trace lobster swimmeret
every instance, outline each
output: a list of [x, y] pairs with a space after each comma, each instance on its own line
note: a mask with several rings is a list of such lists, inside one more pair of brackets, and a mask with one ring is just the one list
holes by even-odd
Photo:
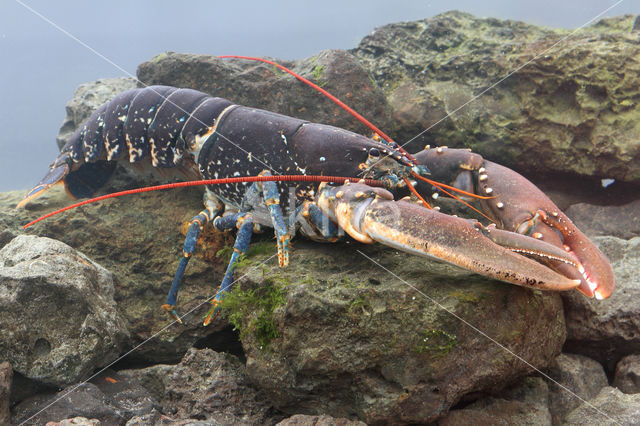
[[[287, 265], [290, 234], [297, 231], [314, 240], [335, 241], [343, 231], [361, 242], [379, 242], [413, 254], [434, 257], [503, 281], [539, 289], [564, 290], [576, 288], [588, 297], [608, 298], [614, 288], [614, 275], [607, 259], [538, 188], [517, 173], [465, 150], [442, 147], [423, 150], [409, 157], [393, 143], [381, 142], [345, 130], [243, 106], [193, 90], [162, 86], [153, 86], [123, 92], [97, 110], [71, 137], [45, 176], [25, 197], [19, 205], [23, 206], [55, 184], [63, 183], [70, 194], [78, 198], [90, 196], [103, 186], [115, 169], [116, 162], [122, 161], [178, 171], [188, 178], [207, 179], [274, 174], [354, 176], [353, 182], [342, 185], [299, 183], [295, 185], [294, 201], [290, 202], [288, 185], [271, 182], [229, 184], [206, 187], [204, 210], [192, 219], [184, 246], [184, 253], [164, 308], [178, 318], [175, 309], [178, 287], [202, 226], [212, 219], [217, 230], [239, 228], [234, 253], [206, 323], [211, 319], [231, 283], [237, 257], [247, 250], [254, 224], [273, 227], [276, 233], [280, 266]], [[503, 231], [493, 226], [485, 227], [474, 221], [446, 215], [417, 204], [409, 195], [410, 185], [422, 196], [432, 195], [435, 187], [417, 178], [428, 174], [430, 178], [483, 197], [479, 202], [483, 210]], [[357, 182], [362, 177], [384, 180], [387, 189], [373, 188]]]

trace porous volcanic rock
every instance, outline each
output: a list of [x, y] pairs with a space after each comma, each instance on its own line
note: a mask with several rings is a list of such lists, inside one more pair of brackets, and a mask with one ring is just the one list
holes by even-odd
[[78, 424], [91, 424], [124, 425], [130, 418], [147, 415], [147, 416], [161, 408], [145, 388], [135, 381], [119, 376], [116, 372], [108, 371], [93, 378], [90, 382], [70, 386], [55, 394], [46, 394], [35, 396], [24, 401], [14, 407], [13, 413], [16, 424], [23, 422], [27, 424], [45, 424], [62, 420], [61, 424], [77, 424], [70, 420], [82, 416], [87, 422], [78, 420]]
[[530, 25], [522, 22], [490, 18], [480, 19], [463, 12], [448, 12], [425, 20], [390, 24], [376, 29], [362, 40], [358, 47], [351, 50], [384, 91], [392, 111], [398, 141], [411, 141], [409, 151], [420, 149], [427, 143], [470, 148], [492, 160], [530, 174], [556, 172], [605, 177], [636, 183], [640, 180], [640, 105], [637, 98], [637, 76], [640, 71], [640, 63], [631, 59], [640, 56], [638, 36], [632, 33], [633, 15], [604, 19], [575, 33]]
[[128, 357], [157, 362], [177, 362], [196, 341], [227, 326], [221, 322], [202, 328], [202, 319], [209, 308], [205, 298], [214, 294], [222, 278], [227, 263], [216, 256], [216, 252], [233, 241], [231, 234], [215, 233], [206, 228], [196, 254], [190, 261], [180, 293], [178, 311], [182, 314], [190, 313], [183, 319], [184, 325], [176, 325], [161, 308], [165, 300], [182, 254], [183, 241], [182, 225], [202, 209], [202, 190], [197, 188], [144, 194], [108, 200], [65, 212], [24, 230], [20, 226], [44, 214], [68, 205], [72, 202], [64, 192], [57, 188], [32, 202], [26, 209], [16, 210], [15, 206], [24, 194], [20, 192], [3, 193], [0, 197], [0, 222], [17, 235], [24, 233], [41, 235], [57, 239], [77, 249], [112, 272], [116, 282], [113, 295], [119, 315], [123, 318], [131, 336], [131, 345], [146, 342]]
[[549, 388], [549, 406], [554, 424], [561, 424], [566, 415], [581, 404], [584, 400], [588, 401], [595, 397], [608, 383], [607, 377], [601, 364], [594, 360], [581, 355], [564, 353], [557, 357], [552, 366], [547, 373], [553, 379], [547, 381]]
[[578, 426], [627, 425], [633, 425], [635, 426], [640, 424], [640, 394], [628, 395], [613, 387], [604, 387], [596, 397], [584, 403], [570, 413], [565, 419], [563, 425], [572, 426]]
[[462, 409], [450, 411], [446, 417], [438, 422], [438, 426], [494, 425], [501, 425], [505, 426], [517, 424], [538, 425], [546, 425], [551, 424], [551, 415], [548, 404], [549, 396], [549, 390], [546, 383], [540, 377], [527, 377], [517, 384], [506, 389], [496, 397], [483, 398]]
[[50, 385], [63, 386], [84, 378], [95, 369], [116, 359], [128, 342], [129, 336], [125, 323], [115, 308], [113, 275], [101, 266], [62, 242], [43, 237], [20, 235], [7, 244], [0, 252], [0, 327], [3, 331], [0, 341], [0, 359], [9, 361], [15, 371], [28, 378]]
[[119, 374], [141, 381], [161, 402], [164, 412], [174, 418], [205, 418], [209, 420], [217, 420], [224, 424], [264, 424], [270, 411], [270, 406], [265, 397], [253, 389], [248, 383], [244, 367], [237, 358], [231, 355], [219, 353], [209, 349], [190, 349], [178, 365], [159, 365], [137, 370], [124, 370]]
[[611, 297], [605, 300], [588, 299], [577, 292], [570, 292], [563, 294], [568, 334], [565, 351], [584, 355], [600, 362], [608, 372], [613, 372], [618, 361], [623, 356], [640, 352], [640, 306], [635, 305], [640, 299], [640, 288], [637, 283], [640, 272], [640, 236], [625, 240], [608, 236], [592, 237], [593, 242], [598, 246], [611, 262], [616, 280], [616, 288]]
[[618, 363], [616, 367], [613, 385], [614, 386], [623, 392], [629, 394], [635, 394], [640, 393], [640, 355], [634, 354], [622, 358]]
[[[244, 283], [234, 290], [222, 307], [238, 327], [247, 358], [247, 372], [252, 382], [265, 391], [277, 408], [287, 413], [328, 414], [335, 417], [358, 418], [368, 423], [393, 422], [421, 423], [435, 420], [467, 394], [502, 387], [531, 371], [530, 367], [472, 327], [476, 327], [520, 357], [538, 368], [546, 368], [558, 354], [565, 335], [561, 305], [557, 294], [531, 291], [485, 279], [454, 267], [376, 247], [353, 244], [330, 247], [298, 241], [289, 268], [280, 270], [271, 262], [261, 266], [258, 255], [255, 262], [260, 266], [247, 272], [249, 279], [260, 284]], [[393, 274], [387, 272], [366, 257], [373, 259]]]

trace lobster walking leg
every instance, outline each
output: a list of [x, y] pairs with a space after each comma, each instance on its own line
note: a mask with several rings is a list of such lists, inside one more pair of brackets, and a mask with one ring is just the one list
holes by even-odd
[[[288, 233], [288, 228], [285, 223], [280, 203], [278, 188], [274, 182], [265, 182], [261, 183], [257, 182], [252, 185], [258, 188], [262, 185], [264, 202], [269, 210], [274, 229], [276, 235], [279, 266], [284, 267], [289, 264], [289, 249], [290, 237]], [[271, 175], [269, 171], [264, 171], [259, 175], [269, 176]]]
[[208, 325], [218, 313], [223, 299], [233, 282], [233, 278], [238, 258], [244, 254], [249, 246], [253, 230], [253, 219], [249, 213], [243, 212], [239, 212], [228, 216], [218, 217], [214, 220], [214, 226], [221, 231], [238, 228], [238, 232], [236, 238], [232, 255], [220, 287], [217, 293], [211, 301], [211, 307], [203, 322], [204, 326]]
[[166, 301], [162, 308], [170, 314], [178, 323], [182, 322], [176, 311], [177, 297], [180, 285], [183, 279], [184, 273], [191, 257], [195, 249], [197, 240], [200, 232], [205, 225], [214, 218], [219, 216], [224, 211], [224, 204], [220, 203], [214, 196], [207, 192], [204, 198], [205, 209], [191, 219], [188, 229], [183, 248], [183, 254], [174, 278]]
[[[204, 325], [208, 325], [219, 311], [223, 299], [233, 282], [234, 274], [238, 259], [248, 249], [253, 231], [254, 220], [249, 212], [259, 206], [258, 204], [266, 205], [276, 234], [279, 263], [281, 267], [287, 266], [289, 262], [289, 246], [290, 238], [280, 204], [280, 200], [277, 185], [273, 182], [255, 182], [245, 194], [242, 201], [240, 212], [224, 216], [220, 215], [224, 209], [223, 204], [219, 203], [214, 207], [215, 196], [208, 192], [205, 196], [205, 204], [207, 208], [191, 219], [184, 245], [183, 256], [177, 269], [166, 303], [161, 307], [170, 313], [176, 321], [181, 322], [176, 310], [177, 294], [190, 258], [195, 249], [198, 236], [204, 225], [213, 219], [213, 223], [217, 230], [222, 231], [238, 228], [234, 249], [219, 290], [216, 295], [211, 301], [212, 306], [205, 318]], [[263, 171], [260, 175], [270, 175], [268, 171]]]

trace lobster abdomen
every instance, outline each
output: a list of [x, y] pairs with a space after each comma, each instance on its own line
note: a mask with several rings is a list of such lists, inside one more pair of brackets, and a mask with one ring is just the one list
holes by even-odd
[[[25, 204], [53, 185], [62, 181], [71, 195], [80, 198], [91, 196], [106, 183], [115, 169], [116, 162], [123, 161], [161, 168], [183, 168], [190, 171], [197, 165], [201, 176], [205, 178], [218, 178], [255, 175], [267, 169], [273, 174], [305, 174], [359, 176], [361, 170], [357, 167], [364, 162], [372, 148], [387, 153], [388, 146], [354, 133], [327, 125], [317, 124], [267, 111], [235, 105], [228, 100], [211, 96], [195, 90], [163, 86], [151, 86], [123, 92], [99, 108], [74, 132], [45, 176], [27, 195], [21, 204]], [[208, 188], [214, 193], [235, 204], [241, 201], [244, 184], [235, 184]], [[313, 197], [312, 185], [300, 185], [296, 187], [298, 199]]]

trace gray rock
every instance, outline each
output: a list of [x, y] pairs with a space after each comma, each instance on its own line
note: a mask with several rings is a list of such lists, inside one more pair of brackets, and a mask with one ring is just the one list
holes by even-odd
[[12, 382], [13, 372], [11, 365], [5, 361], [0, 363], [0, 424], [9, 424], [10, 420], [10, 399]]
[[547, 385], [542, 379], [535, 377], [527, 377], [519, 384], [513, 386], [503, 391], [499, 397], [490, 397], [482, 399], [462, 409], [450, 411], [446, 416], [438, 422], [438, 426], [460, 426], [473, 425], [478, 426], [507, 425], [551, 425], [552, 420], [548, 405], [549, 391]]
[[67, 115], [63, 121], [58, 135], [56, 139], [58, 147], [61, 148], [67, 141], [71, 135], [79, 126], [83, 122], [90, 116], [92, 112], [103, 104], [110, 100], [119, 93], [137, 87], [137, 81], [129, 77], [123, 77], [119, 78], [112, 78], [102, 79], [82, 84], [77, 88], [71, 100], [67, 103], [66, 110]]
[[147, 391], [136, 381], [119, 375], [113, 371], [109, 371], [94, 378], [88, 383], [73, 385], [54, 395], [40, 395], [24, 401], [17, 405], [14, 410], [14, 418], [18, 424], [29, 419], [29, 424], [41, 424], [79, 417], [96, 420], [101, 424], [124, 424], [133, 417], [152, 416], [160, 407]]
[[624, 425], [635, 426], [640, 425], [640, 395], [628, 395], [623, 393], [617, 389], [612, 387], [604, 387], [596, 397], [572, 411], [565, 419], [563, 424], [569, 426], [585, 426]]
[[[224, 273], [226, 263], [215, 255], [224, 246], [233, 244], [232, 235], [213, 231], [211, 226], [205, 227], [196, 253], [190, 261], [179, 297], [179, 312], [189, 313], [182, 326], [170, 326], [172, 321], [160, 307], [164, 303], [181, 256], [186, 228], [180, 228], [202, 209], [202, 191], [199, 187], [186, 190], [176, 190], [164, 193], [158, 192], [115, 199], [89, 205], [50, 218], [30, 228], [26, 232], [57, 239], [79, 250], [112, 272], [116, 282], [114, 298], [117, 302], [116, 308], [125, 322], [134, 343], [146, 342], [130, 355], [129, 359], [160, 362], [178, 362], [186, 350], [198, 340], [228, 325], [221, 323], [202, 328], [202, 320], [208, 309], [205, 298], [215, 293]], [[22, 225], [48, 212], [69, 205], [71, 201], [61, 188], [55, 188], [36, 200], [25, 209], [18, 210], [14, 207], [24, 194], [18, 191], [0, 194], [0, 223], [18, 234], [23, 234]]]
[[283, 420], [276, 425], [279, 426], [366, 426], [366, 424], [360, 421], [343, 418], [336, 418], [326, 415], [315, 416], [298, 414]]
[[599, 393], [602, 388], [608, 386], [608, 381], [603, 368], [597, 361], [580, 355], [564, 353], [557, 357], [548, 373], [553, 381], [547, 381], [549, 388], [549, 406], [553, 419], [553, 424], [561, 424], [563, 417], [581, 404], [584, 400], [589, 401]]
[[0, 359], [8, 360], [16, 371], [29, 378], [48, 384], [61, 386], [78, 381], [95, 369], [115, 360], [127, 343], [129, 335], [124, 322], [115, 309], [113, 275], [104, 268], [62, 242], [43, 237], [21, 235], [15, 238], [0, 251], [0, 310], [4, 313], [0, 317], [0, 329], [4, 330], [0, 343]]
[[634, 237], [640, 237], [640, 200], [635, 201], [621, 206], [598, 206], [581, 203], [575, 204], [568, 208], [565, 212], [572, 220], [583, 232], [591, 237], [604, 235], [613, 236], [624, 239], [630, 239]]
[[609, 259], [613, 267], [616, 280], [616, 289], [610, 298], [602, 301], [586, 298], [576, 292], [567, 293], [562, 295], [565, 301], [568, 335], [565, 351], [582, 354], [599, 361], [609, 371], [613, 371], [616, 363], [622, 356], [640, 352], [640, 306], [635, 306], [640, 299], [640, 286], [638, 280], [640, 273], [640, 237], [624, 240], [613, 237], [602, 236], [591, 238]]
[[73, 417], [75, 418], [65, 419], [58, 422], [48, 422], [46, 426], [96, 426], [100, 425], [100, 421], [97, 419], [88, 419], [84, 417]]
[[613, 385], [621, 391], [628, 394], [635, 394], [640, 393], [640, 355], [637, 354], [624, 357], [617, 363]]
[[[638, 64], [629, 62], [628, 57], [640, 55], [637, 37], [628, 33], [634, 17], [630, 15], [603, 20], [567, 38], [569, 31], [538, 27], [521, 22], [500, 20], [492, 18], [480, 19], [466, 13], [453, 11], [420, 21], [396, 23], [377, 28], [360, 42], [359, 46], [351, 51], [362, 63], [385, 93], [390, 104], [397, 131], [393, 135], [400, 141], [412, 140], [409, 151], [420, 149], [427, 143], [470, 148], [490, 159], [532, 175], [555, 172], [604, 177], [630, 182], [640, 180], [639, 122], [640, 106], [633, 98], [636, 92], [633, 81], [622, 76], [639, 74]], [[517, 69], [518, 73], [501, 82], [503, 78]], [[430, 130], [421, 137], [413, 138], [426, 129]], [[552, 51], [534, 58], [552, 47]]]
[[[368, 423], [400, 422], [421, 423], [432, 421], [443, 415], [466, 394], [494, 389], [509, 384], [532, 369], [456, 318], [453, 313], [473, 324], [538, 368], [546, 368], [558, 354], [564, 338], [563, 317], [557, 294], [534, 292], [488, 280], [454, 267], [399, 253], [378, 246], [320, 245], [298, 241], [289, 267], [281, 270], [269, 264], [248, 272], [248, 278], [257, 284], [244, 283], [229, 296], [223, 307], [240, 332], [247, 359], [247, 371], [253, 383], [263, 389], [277, 408], [287, 413], [327, 414], [336, 417], [358, 418]], [[438, 306], [358, 253], [356, 247], [442, 305]]]
[[120, 372], [123, 376], [135, 378], [146, 386], [152, 394], [159, 395], [164, 412], [174, 418], [195, 418], [230, 424], [261, 424], [265, 422], [270, 406], [266, 401], [265, 396], [253, 390], [247, 379], [244, 367], [235, 356], [219, 353], [209, 349], [190, 349], [178, 365], [158, 365], [138, 370], [125, 370]]

